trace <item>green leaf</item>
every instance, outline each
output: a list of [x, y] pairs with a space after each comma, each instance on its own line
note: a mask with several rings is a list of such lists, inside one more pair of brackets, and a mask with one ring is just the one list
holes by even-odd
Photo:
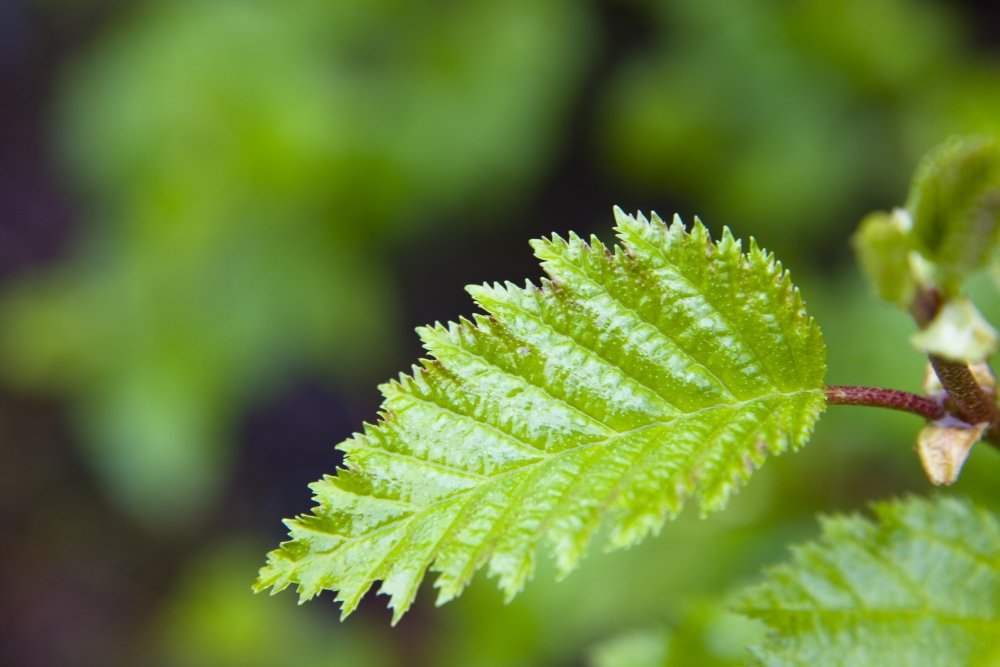
[[826, 351], [821, 335], [782, 266], [753, 242], [746, 255], [727, 229], [716, 244], [700, 221], [688, 232], [678, 218], [668, 227], [658, 217], [634, 219], [615, 209], [620, 246], [608, 248], [594, 237], [588, 243], [575, 235], [534, 241], [533, 246], [549, 277], [538, 286], [493, 285], [468, 288], [486, 314], [454, 324], [418, 330], [431, 358], [381, 389], [385, 398], [381, 422], [339, 445], [347, 454], [345, 469], [312, 485], [317, 504], [312, 513], [287, 522], [293, 538], [271, 553], [256, 584], [257, 590], [297, 585], [302, 600], [334, 588], [346, 617], [377, 579], [398, 620], [412, 602], [427, 568], [437, 572], [438, 604], [458, 596], [476, 570], [486, 565], [509, 600], [532, 575], [538, 546], [546, 543], [562, 576], [574, 569], [603, 520], [611, 549], [632, 545], [679, 513], [686, 499], [697, 496], [703, 514], [719, 510], [767, 456], [803, 446], [825, 402], [822, 390]]
[[763, 665], [849, 665], [853, 667], [899, 665], [955, 667], [962, 665], [995, 665], [1000, 658], [996, 637], [1000, 636], [1000, 524], [993, 515], [964, 501], [946, 498], [931, 500], [913, 498], [874, 506], [878, 523], [856, 516], [825, 519], [820, 540], [794, 549], [792, 562], [772, 569], [766, 582], [748, 591], [739, 602], [739, 611], [764, 621], [773, 631], [767, 641], [753, 650]]
[[915, 281], [911, 275], [910, 260], [911, 245], [909, 239], [909, 233], [912, 227], [912, 220], [905, 210], [897, 209], [891, 213], [877, 212], [867, 215], [852, 239], [860, 267], [880, 297], [905, 309], [909, 307], [916, 290]]
[[918, 250], [934, 264], [936, 282], [950, 295], [956, 294], [967, 276], [989, 262], [1000, 239], [1000, 142], [991, 137], [965, 137], [953, 139], [934, 151], [925, 158], [914, 179], [907, 205], [913, 217], [913, 240]]

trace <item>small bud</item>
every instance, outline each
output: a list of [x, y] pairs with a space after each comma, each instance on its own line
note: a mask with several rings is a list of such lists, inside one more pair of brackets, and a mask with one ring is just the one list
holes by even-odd
[[997, 332], [983, 317], [969, 299], [962, 297], [946, 302], [928, 327], [914, 335], [911, 340], [916, 347], [923, 352], [936, 355], [951, 360], [974, 363], [984, 361], [997, 349]]
[[910, 274], [917, 283], [924, 286], [933, 285], [936, 281], [936, 268], [934, 263], [927, 259], [920, 253], [915, 250], [909, 251], [907, 258]]
[[927, 425], [919, 432], [916, 449], [929, 480], [936, 485], [950, 485], [955, 482], [974, 444], [979, 441], [988, 424], [984, 423], [972, 426], [951, 418], [947, 418]]
[[911, 215], [905, 209], [896, 209], [892, 213], [878, 212], [867, 215], [852, 238], [852, 242], [862, 271], [881, 297], [904, 308], [913, 300], [917, 286], [912, 276], [909, 257], [911, 242], [909, 237], [913, 226]]

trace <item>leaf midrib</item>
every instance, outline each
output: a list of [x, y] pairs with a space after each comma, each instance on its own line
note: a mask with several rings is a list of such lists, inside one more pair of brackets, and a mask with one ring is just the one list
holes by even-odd
[[[378, 536], [439, 508], [458, 501], [465, 497], [514, 474], [525, 473], [533, 467], [552, 462], [560, 457], [578, 453], [587, 449], [599, 446], [609, 446], [615, 441], [629, 437], [646, 430], [665, 426], [681, 420], [693, 419], [713, 411], [725, 409], [736, 409], [763, 401], [778, 398], [792, 398], [809, 395], [822, 395], [821, 389], [807, 389], [788, 392], [772, 392], [739, 402], [725, 403], [709, 406], [665, 420], [652, 422], [626, 431], [618, 432], [605, 439], [583, 444], [579, 446], [558, 451], [539, 459], [486, 478], [483, 483], [454, 493], [409, 514], [390, 521], [368, 532], [348, 538], [332, 549], [321, 552], [316, 552], [293, 562], [296, 567], [330, 555], [370, 538]], [[322, 532], [313, 527], [302, 527], [312, 532]], [[360, 497], [383, 498], [369, 494]], [[339, 532], [336, 536], [343, 537]], [[394, 453], [386, 451], [390, 455]]]

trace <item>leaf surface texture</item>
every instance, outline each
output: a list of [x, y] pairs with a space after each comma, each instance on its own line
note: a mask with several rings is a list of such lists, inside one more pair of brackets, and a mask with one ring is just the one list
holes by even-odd
[[991, 137], [972, 136], [953, 139], [930, 153], [925, 159], [915, 175], [907, 205], [913, 216], [913, 237], [918, 250], [933, 264], [937, 282], [950, 295], [956, 294], [967, 276], [986, 265], [993, 255], [1000, 237], [1000, 141]]
[[377, 580], [398, 620], [412, 602], [427, 569], [437, 573], [438, 604], [458, 596], [476, 570], [484, 566], [510, 599], [532, 575], [539, 546], [548, 547], [562, 576], [574, 568], [603, 522], [609, 548], [631, 546], [680, 512], [687, 498], [697, 497], [703, 515], [720, 509], [767, 456], [804, 445], [825, 402], [822, 389], [826, 352], [821, 335], [782, 266], [752, 241], [746, 254], [727, 229], [717, 243], [697, 220], [689, 232], [677, 218], [671, 225], [615, 211], [620, 245], [609, 248], [596, 239], [553, 237], [532, 242], [547, 276], [540, 284], [475, 286], [468, 289], [485, 314], [417, 330], [430, 356], [408, 374], [381, 387], [384, 398], [381, 420], [342, 444], [346, 468], [311, 485], [317, 504], [312, 513], [287, 521], [292, 538], [270, 554], [255, 587], [278, 591], [294, 583], [305, 600], [326, 589], [336, 590], [345, 617]]
[[930, 667], [986, 666], [1000, 664], [1000, 549], [1000, 524], [993, 515], [964, 501], [942, 498], [931, 500], [915, 499], [875, 505], [876, 523], [857, 516], [825, 519], [820, 540], [794, 549], [791, 562], [771, 569], [766, 582], [747, 592], [739, 603], [739, 610], [768, 624], [773, 631], [768, 640], [754, 651], [761, 664], [772, 666], [822, 666], [849, 665], [856, 667], [892, 665]]

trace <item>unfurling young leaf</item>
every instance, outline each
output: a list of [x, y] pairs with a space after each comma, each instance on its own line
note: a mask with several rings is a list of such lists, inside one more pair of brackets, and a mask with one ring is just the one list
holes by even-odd
[[902, 209], [896, 209], [892, 213], [876, 212], [865, 217], [852, 239], [860, 267], [876, 290], [880, 297], [905, 309], [909, 306], [916, 292], [917, 283], [912, 276], [910, 261], [913, 252], [909, 239], [912, 223], [909, 213]]
[[905, 209], [896, 209], [892, 213], [876, 212], [866, 217], [852, 239], [861, 268], [882, 298], [905, 309], [909, 308], [918, 288], [940, 288], [946, 300], [958, 297], [965, 278], [995, 259], [1000, 241], [1000, 142], [992, 137], [956, 137], [933, 151], [924, 159], [913, 180]]
[[767, 456], [803, 446], [824, 404], [825, 345], [782, 265], [751, 241], [747, 254], [727, 230], [715, 244], [700, 221], [688, 232], [678, 218], [668, 227], [656, 216], [635, 219], [615, 209], [620, 245], [609, 249], [597, 239], [551, 237], [532, 244], [548, 276], [537, 286], [495, 285], [468, 288], [485, 313], [457, 323], [418, 330], [431, 358], [381, 389], [384, 397], [382, 420], [339, 446], [346, 453], [345, 468], [311, 485], [317, 504], [312, 513], [287, 521], [292, 539], [270, 554], [256, 584], [257, 590], [297, 585], [302, 600], [332, 588], [346, 617], [376, 580], [398, 620], [411, 604], [426, 570], [437, 572], [438, 604], [458, 596], [478, 568], [486, 567], [509, 599], [532, 577], [537, 547], [547, 544], [562, 576], [574, 568], [603, 521], [611, 548], [632, 545], [679, 513], [687, 498], [697, 498], [703, 515], [720, 509]]
[[929, 500], [913, 498], [874, 506], [877, 523], [856, 516], [825, 519], [820, 540], [794, 549], [791, 563], [772, 568], [766, 582], [746, 592], [738, 604], [739, 611], [764, 621], [773, 631], [768, 639], [753, 650], [762, 665], [858, 666], [983, 667], [1000, 664], [1000, 524], [993, 515], [966, 502], [944, 498]]
[[949, 296], [957, 294], [963, 280], [973, 272], [985, 266], [992, 257], [1000, 235], [1000, 141], [989, 137], [965, 137], [951, 140], [928, 155], [915, 176], [906, 207], [913, 218], [913, 241], [922, 255], [934, 265], [937, 283]]

